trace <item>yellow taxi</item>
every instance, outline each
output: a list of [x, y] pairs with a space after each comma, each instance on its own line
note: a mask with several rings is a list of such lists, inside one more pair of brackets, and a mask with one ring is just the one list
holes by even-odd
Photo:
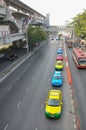
[[62, 111], [62, 103], [63, 105], [62, 100], [62, 92], [59, 90], [49, 90], [46, 101], [45, 102], [46, 106], [45, 104], [45, 114], [47, 118], [60, 118]]
[[55, 68], [57, 70], [62, 70], [64, 66], [63, 61], [56, 61]]

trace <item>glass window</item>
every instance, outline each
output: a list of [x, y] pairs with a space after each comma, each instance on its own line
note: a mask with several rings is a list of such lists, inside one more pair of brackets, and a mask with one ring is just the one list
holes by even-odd
[[48, 101], [48, 105], [51, 106], [59, 106], [60, 105], [59, 100], [53, 99], [49, 99]]
[[78, 63], [81, 64], [86, 65], [86, 61], [84, 60], [79, 60]]
[[60, 62], [58, 62], [57, 65], [62, 65], [62, 63]]
[[59, 75], [60, 76], [54, 75], [54, 78], [57, 79], [61, 79], [61, 76]]

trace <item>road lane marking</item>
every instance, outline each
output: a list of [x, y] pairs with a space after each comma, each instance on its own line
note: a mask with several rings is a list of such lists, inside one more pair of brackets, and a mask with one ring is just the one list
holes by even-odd
[[6, 127], [5, 125], [4, 130], [7, 130], [8, 126], [8, 124], [6, 124]]
[[75, 117], [73, 120], [74, 124], [76, 121]]
[[25, 70], [24, 68], [23, 73], [26, 72], [26, 68]]
[[43, 110], [43, 103], [41, 106], [41, 110]]
[[75, 109], [73, 105], [72, 108], [72, 113], [75, 113]]
[[74, 104], [74, 100], [72, 98], [71, 100], [72, 106]]
[[19, 80], [20, 76], [19, 77], [18, 75], [17, 80]]
[[75, 123], [74, 126], [75, 130], [77, 128]]
[[34, 129], [37, 130], [37, 128]]
[[11, 86], [9, 86], [8, 89], [9, 91], [11, 88]]
[[19, 102], [17, 106], [17, 108], [19, 108], [21, 104], [21, 102]]
[[66, 62], [66, 67], [68, 67], [68, 62]]
[[35, 80], [35, 76], [31, 79], [34, 80]]
[[27, 87], [26, 90], [27, 92], [29, 89], [29, 87]]

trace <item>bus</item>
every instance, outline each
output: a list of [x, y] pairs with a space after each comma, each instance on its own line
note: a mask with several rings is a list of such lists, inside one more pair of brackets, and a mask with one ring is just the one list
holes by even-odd
[[78, 69], [79, 68], [86, 68], [86, 54], [82, 49], [78, 48], [73, 48], [72, 52], [72, 56], [75, 63]]

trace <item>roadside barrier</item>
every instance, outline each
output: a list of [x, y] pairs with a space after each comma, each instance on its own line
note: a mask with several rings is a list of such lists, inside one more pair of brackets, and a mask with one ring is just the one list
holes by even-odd
[[68, 66], [66, 66], [67, 74], [68, 78], [68, 82], [71, 86], [72, 83], [72, 79], [70, 70]]
[[66, 49], [65, 51], [65, 55], [66, 63], [66, 70], [67, 72], [68, 82], [71, 86], [72, 82], [72, 78], [70, 70], [68, 63], [68, 58], [66, 53]]

